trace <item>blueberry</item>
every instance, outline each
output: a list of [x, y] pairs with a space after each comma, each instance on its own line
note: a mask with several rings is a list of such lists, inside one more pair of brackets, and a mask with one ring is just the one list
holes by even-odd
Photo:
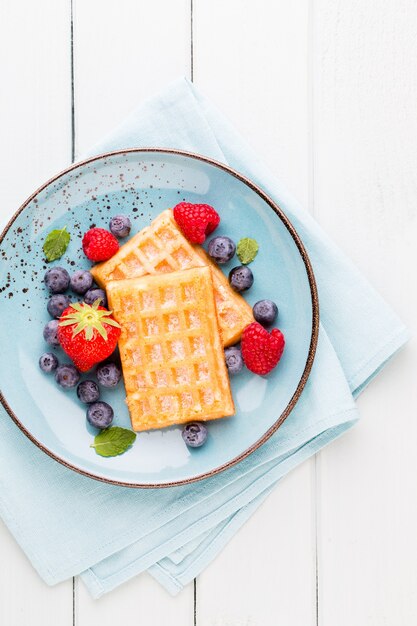
[[121, 379], [121, 371], [119, 367], [114, 363], [110, 363], [104, 364], [98, 366], [96, 373], [98, 381], [102, 386], [107, 387], [115, 387]]
[[55, 319], [48, 322], [45, 326], [43, 330], [43, 337], [46, 342], [52, 346], [56, 347], [60, 345], [58, 337], [58, 320]]
[[128, 216], [122, 215], [117, 215], [112, 217], [110, 221], [110, 230], [113, 235], [119, 238], [123, 238], [128, 236], [130, 232], [131, 228], [131, 222]]
[[256, 302], [253, 308], [253, 312], [255, 320], [261, 324], [267, 326], [273, 324], [278, 314], [278, 308], [276, 304], [270, 300], [267, 299]]
[[62, 293], [67, 290], [70, 282], [70, 277], [68, 273], [64, 268], [60, 267], [55, 267], [50, 269], [45, 273], [44, 280], [45, 284], [48, 289], [50, 293]]
[[70, 283], [71, 288], [75, 293], [83, 295], [92, 287], [93, 282], [93, 278], [92, 274], [88, 271], [84, 270], [78, 270], [71, 276]]
[[42, 354], [39, 360], [39, 366], [42, 371], [46, 373], [49, 373], [55, 370], [58, 366], [58, 360], [55, 354], [48, 352], [43, 354]]
[[55, 294], [51, 296], [48, 302], [47, 307], [48, 312], [51, 316], [55, 318], [59, 318], [64, 310], [70, 305], [71, 301], [67, 295], [63, 294]]
[[243, 360], [240, 348], [236, 347], [237, 346], [233, 346], [225, 349], [225, 359], [229, 374], [233, 375], [238, 373], [242, 370], [243, 366]]
[[87, 404], [95, 402], [99, 399], [100, 393], [99, 388], [96, 382], [92, 380], [86, 380], [79, 383], [77, 387], [77, 395], [81, 402]]
[[80, 379], [80, 374], [76, 367], [72, 364], [63, 364], [58, 366], [55, 375], [55, 379], [58, 384], [65, 389], [75, 387], [78, 383]]
[[249, 289], [252, 286], [254, 279], [252, 271], [246, 266], [242, 265], [243, 266], [238, 266], [232, 269], [229, 274], [229, 281], [233, 289], [238, 292], [245, 291]]
[[96, 301], [94, 300], [101, 299], [100, 306], [107, 307], [107, 299], [104, 290], [98, 288], [94, 288], [87, 291], [84, 297], [84, 301], [88, 304], [91, 305]]
[[187, 424], [183, 427], [182, 434], [183, 439], [188, 447], [199, 447], [203, 445], [207, 439], [208, 431], [206, 427], [203, 423], [199, 422], [192, 422]]
[[105, 402], [100, 401], [91, 404], [88, 406], [86, 415], [88, 421], [92, 426], [100, 429], [104, 429], [108, 427], [112, 422], [114, 414], [113, 410], [111, 406]]
[[226, 263], [234, 256], [236, 249], [235, 243], [228, 237], [218, 236], [210, 240], [208, 247], [208, 253], [217, 263], [222, 264]]

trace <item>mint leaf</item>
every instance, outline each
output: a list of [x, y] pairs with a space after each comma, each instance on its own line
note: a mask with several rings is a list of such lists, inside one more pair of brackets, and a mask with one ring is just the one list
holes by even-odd
[[59, 230], [54, 230], [49, 233], [46, 238], [43, 245], [43, 250], [48, 261], [53, 261], [58, 259], [62, 257], [66, 250], [70, 240], [70, 236], [66, 229], [66, 225], [65, 227]]
[[136, 433], [130, 430], [115, 426], [106, 429], [102, 431], [95, 437], [94, 442], [90, 447], [95, 449], [96, 453], [104, 457], [112, 457], [122, 454], [132, 445], [136, 438]]
[[240, 260], [242, 264], [248, 264], [253, 261], [257, 254], [259, 249], [259, 246], [256, 240], [251, 238], [242, 238], [237, 245], [237, 255]]

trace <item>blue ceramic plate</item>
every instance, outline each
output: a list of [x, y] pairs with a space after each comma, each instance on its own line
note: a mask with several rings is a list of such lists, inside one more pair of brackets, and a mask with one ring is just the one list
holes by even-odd
[[[11, 417], [31, 440], [49, 455], [76, 471], [107, 482], [140, 487], [166, 486], [201, 479], [227, 468], [256, 449], [279, 427], [295, 405], [308, 377], [316, 348], [318, 325], [318, 305], [313, 273], [303, 245], [285, 215], [262, 191], [244, 177], [222, 165], [200, 156], [160, 149], [143, 149], [103, 155], [73, 166], [47, 183], [25, 202], [6, 228], [0, 242], [0, 279], [2, 318], [0, 337], [3, 364], [1, 382], [3, 404]], [[86, 425], [85, 406], [78, 401], [75, 389], [66, 392], [57, 386], [52, 375], [43, 375], [38, 366], [39, 356], [48, 348], [42, 339], [42, 328], [49, 319], [46, 309], [47, 295], [43, 282], [44, 270], [54, 265], [64, 266], [70, 271], [91, 266], [81, 250], [81, 235], [93, 225], [108, 227], [110, 216], [121, 212], [130, 215], [133, 223], [132, 235], [141, 229], [163, 210], [183, 200], [213, 205], [220, 213], [221, 223], [216, 233], [228, 235], [236, 241], [245, 236], [255, 237], [261, 249], [251, 267], [255, 277], [254, 286], [244, 295], [251, 304], [268, 297], [277, 303], [280, 311], [278, 325], [286, 336], [286, 348], [279, 366], [265, 378], [244, 371], [230, 381], [237, 412], [234, 417], [209, 422], [209, 438], [202, 448], [191, 450], [183, 443], [180, 426], [139, 434], [132, 448], [119, 457], [102, 458], [90, 447], [95, 433]], [[71, 242], [64, 257], [48, 265], [43, 258], [42, 245], [48, 231], [66, 226], [71, 235]], [[123, 383], [114, 390], [105, 390], [101, 395], [115, 410], [115, 425], [130, 426]], [[225, 272], [238, 263], [236, 258], [223, 268]], [[59, 359], [69, 360], [57, 349]]]

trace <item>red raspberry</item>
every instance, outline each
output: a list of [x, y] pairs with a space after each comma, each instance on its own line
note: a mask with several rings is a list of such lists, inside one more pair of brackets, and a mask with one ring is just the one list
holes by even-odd
[[82, 242], [83, 251], [88, 258], [92, 261], [105, 261], [112, 257], [119, 250], [119, 243], [112, 233], [104, 229], [95, 227], [87, 231], [84, 235]]
[[181, 230], [187, 239], [192, 243], [202, 244], [205, 240], [207, 235], [212, 233], [216, 229], [220, 222], [220, 217], [212, 206], [205, 204], [195, 204], [183, 202], [176, 205], [173, 210], [174, 217]]
[[248, 369], [257, 374], [263, 375], [267, 374], [278, 364], [283, 352], [285, 343], [284, 336], [280, 330], [275, 328], [269, 333], [260, 323], [254, 322], [246, 327], [243, 332], [241, 342], [241, 350], [243, 359]]

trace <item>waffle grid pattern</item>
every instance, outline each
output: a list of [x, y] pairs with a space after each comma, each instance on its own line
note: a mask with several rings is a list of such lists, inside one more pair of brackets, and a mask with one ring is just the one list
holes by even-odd
[[119, 343], [128, 405], [134, 430], [142, 430], [164, 427], [197, 419], [202, 420], [213, 419], [234, 414], [234, 408], [217, 323], [212, 290], [212, 278], [208, 266], [159, 276], [147, 276], [138, 279], [111, 282], [108, 287], [110, 302], [115, 316], [123, 328]]
[[108, 282], [147, 275], [163, 274], [196, 267], [208, 266], [212, 269], [214, 290], [219, 326], [224, 345], [230, 345], [238, 340], [244, 327], [253, 321], [251, 309], [242, 297], [231, 289], [227, 279], [201, 248], [194, 248], [181, 233], [172, 215], [172, 211], [168, 209], [155, 219], [149, 227], [143, 229], [121, 248], [117, 254], [108, 261], [93, 268], [92, 272], [96, 280], [101, 286], [106, 287]]

